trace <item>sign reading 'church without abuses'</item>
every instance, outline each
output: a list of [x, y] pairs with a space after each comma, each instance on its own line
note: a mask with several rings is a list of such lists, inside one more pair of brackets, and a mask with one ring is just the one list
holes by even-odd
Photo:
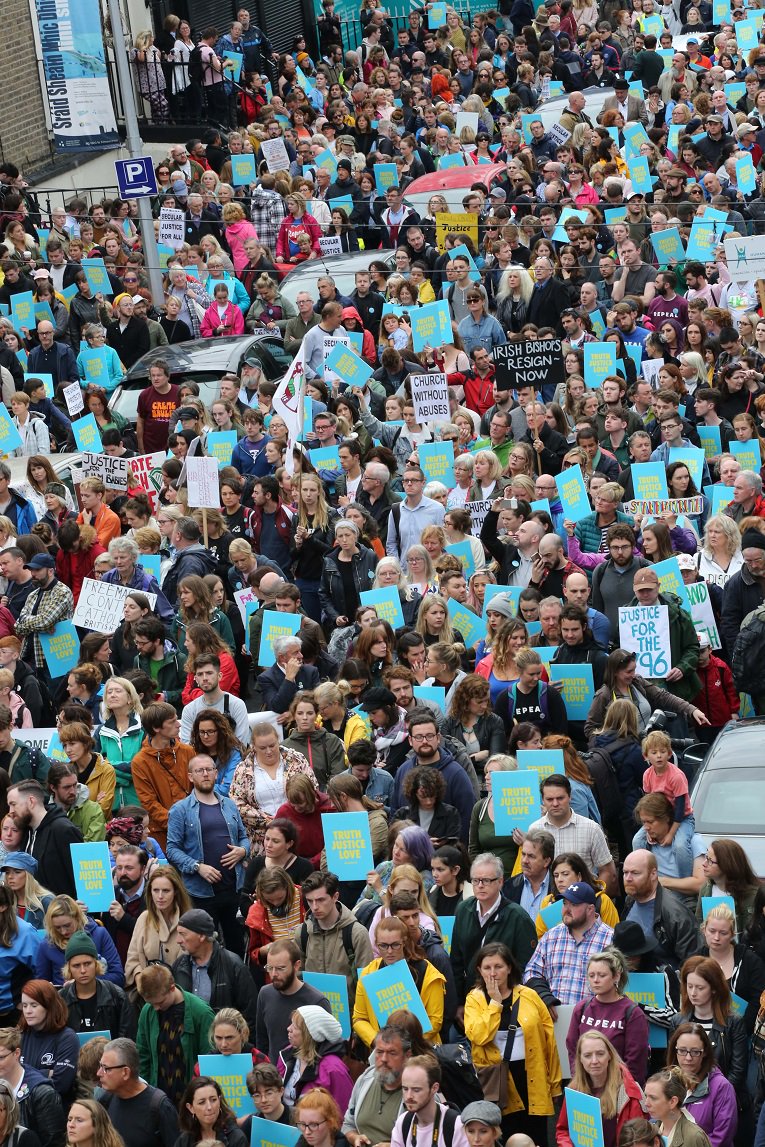
[[538, 391], [542, 385], [555, 386], [564, 381], [564, 363], [561, 339], [544, 339], [510, 343], [493, 347], [493, 357], [496, 373], [497, 390], [514, 390], [522, 386], [534, 385]]

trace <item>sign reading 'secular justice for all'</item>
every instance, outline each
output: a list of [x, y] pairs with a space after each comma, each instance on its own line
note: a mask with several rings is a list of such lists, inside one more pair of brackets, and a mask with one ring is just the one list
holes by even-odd
[[494, 347], [492, 355], [496, 373], [496, 385], [498, 390], [516, 389], [523, 386], [533, 385], [538, 389], [542, 386], [556, 386], [564, 381], [564, 364], [561, 339], [542, 339], [513, 342]]

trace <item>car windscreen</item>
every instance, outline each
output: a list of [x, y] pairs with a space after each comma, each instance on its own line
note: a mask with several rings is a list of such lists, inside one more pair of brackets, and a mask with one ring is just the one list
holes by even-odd
[[747, 768], [713, 769], [705, 772], [700, 780], [698, 789], [694, 794], [693, 804], [696, 831], [705, 835], [737, 836], [762, 833], [762, 811], [765, 807], [765, 767], [745, 767]]

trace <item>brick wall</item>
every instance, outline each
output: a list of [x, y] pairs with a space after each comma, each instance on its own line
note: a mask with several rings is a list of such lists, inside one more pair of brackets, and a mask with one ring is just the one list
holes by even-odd
[[3, 30], [3, 80], [0, 84], [0, 154], [2, 161], [13, 162], [27, 175], [50, 161], [52, 153], [45, 122], [43, 96], [41, 89], [32, 28], [32, 17], [29, 5], [23, 0], [0, 0], [0, 26]]

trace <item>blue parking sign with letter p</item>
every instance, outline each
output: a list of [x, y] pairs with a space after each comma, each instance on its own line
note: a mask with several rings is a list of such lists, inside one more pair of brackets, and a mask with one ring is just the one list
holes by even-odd
[[149, 155], [125, 160], [115, 160], [116, 175], [121, 199], [157, 195], [157, 184], [152, 159]]

